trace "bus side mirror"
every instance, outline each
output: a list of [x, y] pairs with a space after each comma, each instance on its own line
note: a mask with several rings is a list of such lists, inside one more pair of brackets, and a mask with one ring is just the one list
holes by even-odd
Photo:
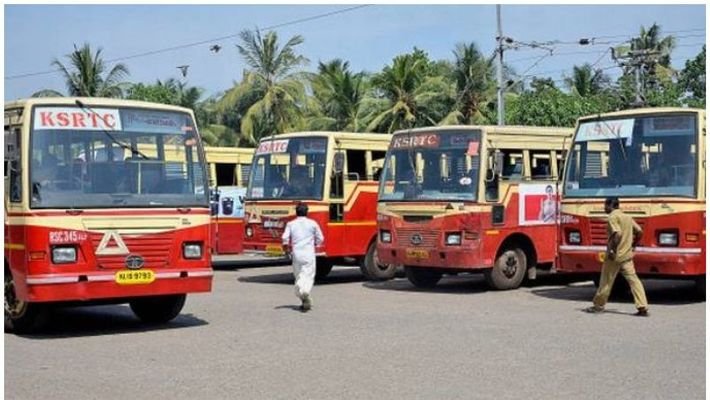
[[345, 158], [344, 153], [340, 152], [334, 154], [334, 171], [336, 174], [340, 174], [343, 172], [344, 168], [344, 164]]
[[487, 202], [497, 202], [499, 199], [499, 175], [492, 169], [488, 169], [486, 173], [485, 182], [485, 196]]
[[499, 176], [502, 175], [504, 162], [504, 154], [500, 152], [496, 152], [494, 158], [494, 173]]
[[6, 133], [4, 138], [5, 144], [4, 153], [4, 157], [6, 161], [19, 161], [19, 152], [17, 146], [17, 136], [13, 133]]

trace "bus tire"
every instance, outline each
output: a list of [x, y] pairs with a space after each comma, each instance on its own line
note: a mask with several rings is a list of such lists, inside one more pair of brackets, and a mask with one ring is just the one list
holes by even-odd
[[393, 264], [385, 265], [379, 263], [377, 255], [377, 250], [376, 241], [373, 241], [368, 248], [368, 250], [360, 265], [360, 269], [367, 280], [376, 281], [388, 280], [394, 277], [396, 270], [396, 265]]
[[315, 280], [324, 280], [328, 276], [331, 271], [333, 267], [333, 261], [329, 259], [325, 258], [316, 258], [316, 269]]
[[442, 277], [442, 273], [428, 268], [413, 267], [409, 266], [405, 266], [405, 273], [407, 278], [415, 287], [420, 288], [431, 288], [435, 287]]
[[17, 333], [29, 333], [39, 328], [44, 319], [47, 311], [43, 304], [25, 302], [17, 299], [14, 282], [11, 272], [5, 268], [5, 330]]
[[484, 274], [487, 284], [492, 288], [498, 290], [507, 290], [519, 288], [527, 272], [527, 257], [524, 251], [518, 248], [505, 248], [497, 258], [492, 268], [486, 270]]
[[181, 311], [186, 301], [186, 294], [179, 294], [175, 295], [155, 296], [137, 299], [130, 301], [130, 308], [138, 318], [147, 323], [165, 323], [177, 317]]

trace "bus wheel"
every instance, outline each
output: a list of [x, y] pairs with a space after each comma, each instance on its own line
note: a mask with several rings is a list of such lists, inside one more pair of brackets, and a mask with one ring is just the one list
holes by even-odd
[[10, 271], [5, 269], [5, 329], [17, 333], [25, 333], [30, 332], [35, 329], [40, 325], [40, 321], [45, 313], [44, 307], [40, 304], [34, 304], [23, 301], [17, 298], [15, 289], [14, 280]]
[[366, 254], [360, 265], [361, 270], [366, 279], [376, 281], [393, 279], [396, 271], [396, 265], [392, 264], [380, 264], [377, 256], [376, 241], [373, 241], [370, 245]]
[[435, 287], [442, 277], [442, 273], [431, 269], [415, 267], [405, 266], [405, 273], [407, 278], [415, 287], [420, 288], [431, 288]]
[[494, 267], [485, 271], [485, 278], [489, 286], [497, 290], [506, 290], [518, 288], [521, 284], [525, 276], [527, 268], [527, 258], [524, 252], [518, 248], [508, 248], [502, 252], [495, 262]]
[[326, 258], [317, 258], [316, 263], [316, 269], [315, 280], [322, 280], [326, 278], [332, 270], [333, 266], [333, 261]]
[[137, 299], [130, 302], [130, 307], [134, 314], [144, 322], [149, 323], [164, 323], [169, 321], [176, 317], [181, 312], [186, 300], [186, 294], [180, 294], [176, 295], [156, 296]]

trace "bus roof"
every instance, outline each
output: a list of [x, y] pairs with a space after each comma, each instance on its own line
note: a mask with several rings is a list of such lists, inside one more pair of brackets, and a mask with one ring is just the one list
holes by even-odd
[[485, 131], [489, 134], [527, 135], [534, 135], [552, 137], [570, 137], [574, 129], [570, 127], [546, 127], [530, 126], [508, 125], [501, 126], [491, 125], [445, 125], [443, 126], [436, 126], [417, 128], [409, 130], [401, 130], [394, 132], [395, 135], [409, 132], [413, 133], [426, 132], [437, 132], [477, 130]]
[[5, 103], [5, 109], [18, 108], [24, 108], [25, 106], [44, 105], [61, 105], [72, 106], [76, 105], [76, 99], [87, 105], [93, 107], [103, 106], [116, 107], [125, 107], [148, 108], [170, 111], [193, 113], [191, 109], [177, 106], [142, 101], [106, 98], [94, 97], [39, 97], [37, 98], [31, 98], [15, 100]]
[[651, 107], [647, 108], [642, 108], [630, 109], [619, 111], [589, 115], [578, 118], [581, 120], [595, 119], [600, 117], [598, 116], [607, 117], [619, 117], [635, 115], [646, 114], [671, 113], [676, 112], [704, 112], [704, 109], [693, 108], [671, 107]]
[[[273, 135], [274, 139], [302, 137], [333, 137], [334, 139], [338, 139], [374, 141], [384, 141], [389, 142], [391, 139], [391, 135], [379, 133], [361, 133], [345, 132], [323, 131], [305, 131], [301, 132], [296, 132]], [[273, 136], [266, 136], [261, 139], [261, 141], [270, 140]]]

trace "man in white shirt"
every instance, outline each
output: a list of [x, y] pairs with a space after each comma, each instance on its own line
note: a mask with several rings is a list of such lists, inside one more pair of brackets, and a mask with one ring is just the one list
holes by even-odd
[[295, 281], [295, 288], [296, 296], [302, 300], [301, 310], [305, 312], [310, 310], [312, 306], [312, 301], [310, 293], [314, 283], [316, 268], [316, 260], [315, 249], [323, 243], [324, 239], [322, 232], [317, 224], [314, 220], [307, 218], [308, 208], [306, 204], [299, 203], [296, 208], [296, 212], [297, 218], [291, 221], [286, 225], [282, 238], [282, 242], [287, 252], [291, 254], [292, 264]]

